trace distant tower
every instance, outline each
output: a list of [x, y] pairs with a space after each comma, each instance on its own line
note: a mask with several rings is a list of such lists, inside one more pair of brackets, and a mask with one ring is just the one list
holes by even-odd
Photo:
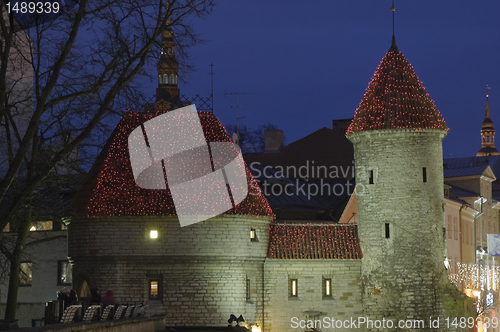
[[482, 124], [481, 135], [481, 148], [476, 155], [477, 156], [500, 155], [500, 152], [497, 151], [495, 147], [495, 135], [494, 124], [490, 117], [489, 100], [488, 101], [489, 94], [486, 94], [486, 101], [485, 118]]
[[[411, 66], [397, 47], [393, 36], [392, 46], [381, 62], [365, 94], [347, 131], [348, 138], [353, 142], [356, 171], [356, 189], [358, 202], [359, 228], [359, 237], [363, 254], [361, 272], [363, 316], [375, 321], [389, 320], [394, 323], [393, 329], [387, 324], [385, 329], [372, 324], [366, 331], [462, 331], [458, 329], [446, 329], [442, 320], [446, 317], [468, 317], [474, 314], [472, 302], [449, 281], [444, 265], [445, 251], [442, 140], [449, 129], [422, 85]], [[424, 321], [424, 325], [417, 329], [397, 329], [397, 321], [407, 319]], [[429, 317], [440, 318], [441, 326], [436, 329], [430, 328]]]
[[[184, 104], [180, 99], [180, 91], [178, 87], [178, 74], [179, 64], [176, 59], [175, 52], [174, 34], [171, 28], [171, 22], [169, 17], [161, 34], [161, 42], [160, 40], [161, 51], [160, 58], [157, 64], [158, 82], [158, 87], [156, 90], [156, 98], [155, 107], [156, 109], [160, 108], [175, 109], [184, 106]], [[167, 11], [169, 5], [167, 1]]]

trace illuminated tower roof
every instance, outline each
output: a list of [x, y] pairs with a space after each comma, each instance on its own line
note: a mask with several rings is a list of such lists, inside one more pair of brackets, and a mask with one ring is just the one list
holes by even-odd
[[[76, 215], [86, 217], [113, 216], [175, 216], [176, 212], [172, 196], [167, 184], [167, 190], [144, 189], [136, 185], [130, 161], [128, 146], [128, 137], [133, 130], [162, 113], [146, 112], [129, 112], [124, 115], [91, 169], [86, 180], [75, 197], [73, 203], [73, 208]], [[246, 168], [249, 193], [245, 199], [234, 208], [223, 214], [231, 214], [261, 216], [274, 216], [266, 200], [260, 191], [258, 186]], [[228, 135], [218, 119], [210, 112], [199, 112], [199, 116], [202, 128], [207, 142], [230, 142]]]
[[387, 129], [412, 129], [416, 130], [433, 129], [448, 130], [447, 125], [412, 68], [404, 56], [398, 49], [393, 38], [392, 46], [384, 57], [375, 73], [348, 129], [347, 134], [365, 131]]
[[486, 97], [486, 101], [485, 118], [482, 124], [481, 135], [481, 148], [476, 155], [477, 156], [500, 155], [500, 152], [497, 151], [495, 147], [495, 135], [494, 124], [490, 116], [489, 99], [488, 101], [489, 96], [487, 93]]

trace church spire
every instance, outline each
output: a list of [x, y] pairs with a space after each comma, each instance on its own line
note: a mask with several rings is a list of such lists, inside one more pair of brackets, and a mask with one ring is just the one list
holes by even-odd
[[[489, 97], [489, 93], [486, 94], [486, 99], [485, 118], [482, 124], [481, 135], [481, 150], [475, 155], [477, 156], [500, 155], [500, 152], [497, 151], [495, 147], [495, 138], [494, 140], [495, 135], [494, 124], [490, 116]], [[491, 89], [487, 85], [487, 90]]]
[[176, 59], [175, 52], [175, 47], [174, 34], [171, 28], [171, 21], [169, 13], [170, 9], [170, 4], [167, 0], [166, 9], [166, 14], [168, 17], [165, 25], [161, 34], [161, 38], [160, 42], [161, 52], [159, 60], [157, 64], [158, 82], [158, 87], [156, 91], [156, 104], [163, 104], [166, 102], [170, 105], [169, 109], [174, 109], [182, 106], [182, 102], [180, 100], [180, 92], [178, 86], [178, 73], [179, 65]]

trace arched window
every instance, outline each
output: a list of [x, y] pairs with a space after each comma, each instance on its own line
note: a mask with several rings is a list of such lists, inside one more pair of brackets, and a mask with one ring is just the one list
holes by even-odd
[[162, 82], [162, 78], [160, 74], [159, 76], [159, 84], [163, 83]]
[[163, 76], [163, 82], [164, 84], [168, 83], [168, 76], [169, 75], [165, 74]]
[[174, 84], [174, 76], [172, 73], [170, 76], [170, 84]]
[[174, 79], [175, 82], [173, 83], [178, 84], [178, 77], [179, 76], [175, 75], [175, 81]]

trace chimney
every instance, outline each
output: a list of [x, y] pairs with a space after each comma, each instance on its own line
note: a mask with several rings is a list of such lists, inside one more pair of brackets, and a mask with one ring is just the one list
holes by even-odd
[[265, 152], [278, 152], [281, 148], [283, 145], [283, 131], [281, 130], [265, 130]]

